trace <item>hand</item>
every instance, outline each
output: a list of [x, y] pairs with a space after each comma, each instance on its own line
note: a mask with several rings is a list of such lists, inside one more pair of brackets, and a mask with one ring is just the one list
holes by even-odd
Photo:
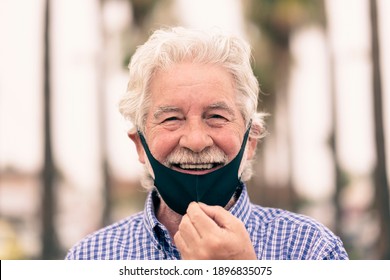
[[183, 259], [206, 259], [231, 260], [256, 259], [256, 255], [248, 233], [245, 228], [242, 222], [220, 206], [209, 206], [205, 204], [192, 202], [187, 209], [187, 214], [183, 216], [177, 232], [174, 237], [175, 243], [179, 250]]

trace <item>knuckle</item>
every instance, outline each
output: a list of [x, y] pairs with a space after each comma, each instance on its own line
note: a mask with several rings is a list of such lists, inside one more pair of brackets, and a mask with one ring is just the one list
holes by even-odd
[[189, 218], [190, 221], [196, 223], [202, 219], [202, 217], [200, 213], [198, 212], [195, 212], [191, 213], [191, 214]]

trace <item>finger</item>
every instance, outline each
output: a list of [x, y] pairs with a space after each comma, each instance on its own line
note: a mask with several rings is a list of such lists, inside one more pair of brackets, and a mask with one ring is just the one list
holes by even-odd
[[201, 238], [213, 231], [219, 230], [219, 228], [217, 224], [201, 209], [198, 203], [192, 202], [187, 209], [187, 214], [193, 226], [196, 230]]
[[236, 225], [237, 221], [237, 218], [233, 216], [230, 212], [219, 206], [210, 206], [203, 203], [199, 203], [199, 206], [204, 213], [211, 219], [220, 227], [225, 228], [231, 228], [231, 227]]
[[182, 236], [180, 232], [177, 232], [174, 236], [174, 240], [176, 247], [177, 247], [181, 254], [183, 254], [188, 251], [188, 246]]
[[183, 239], [179, 231], [174, 236], [174, 238], [175, 244], [180, 253], [182, 259], [184, 260], [195, 259], [195, 258], [191, 250], [187, 245]]
[[178, 231], [180, 235], [183, 240], [187, 245], [189, 247], [193, 246], [193, 244], [196, 244], [200, 237], [200, 236], [197, 230], [196, 230], [189, 217], [187, 213], [186, 215], [184, 215], [179, 225]]

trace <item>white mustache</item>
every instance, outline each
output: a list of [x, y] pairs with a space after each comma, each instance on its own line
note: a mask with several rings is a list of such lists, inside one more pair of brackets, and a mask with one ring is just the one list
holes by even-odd
[[165, 161], [165, 165], [169, 167], [173, 165], [182, 164], [224, 164], [228, 163], [228, 158], [226, 154], [220, 149], [216, 147], [210, 147], [198, 153], [192, 152], [191, 150], [184, 148], [180, 148], [176, 149], [168, 155]]

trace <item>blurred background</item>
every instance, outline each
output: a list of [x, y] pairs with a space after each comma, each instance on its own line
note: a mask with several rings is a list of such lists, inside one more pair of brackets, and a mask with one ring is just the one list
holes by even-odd
[[252, 201], [265, 206], [280, 207], [314, 217], [341, 237], [351, 259], [390, 259], [389, 163], [390, 149], [390, 18], [390, 0], [212, 0], [83, 0], [0, 0], [0, 259], [63, 259], [68, 249], [81, 238], [99, 228], [141, 210], [146, 194], [139, 182], [142, 169], [131, 141], [126, 136], [127, 125], [117, 111], [118, 98], [127, 88], [127, 63], [138, 44], [143, 43], [154, 29], [169, 25], [207, 28], [216, 26], [245, 38], [253, 45], [254, 69], [262, 88], [259, 110], [271, 113], [267, 121], [269, 134], [259, 146], [255, 167], [255, 175], [248, 185]]

